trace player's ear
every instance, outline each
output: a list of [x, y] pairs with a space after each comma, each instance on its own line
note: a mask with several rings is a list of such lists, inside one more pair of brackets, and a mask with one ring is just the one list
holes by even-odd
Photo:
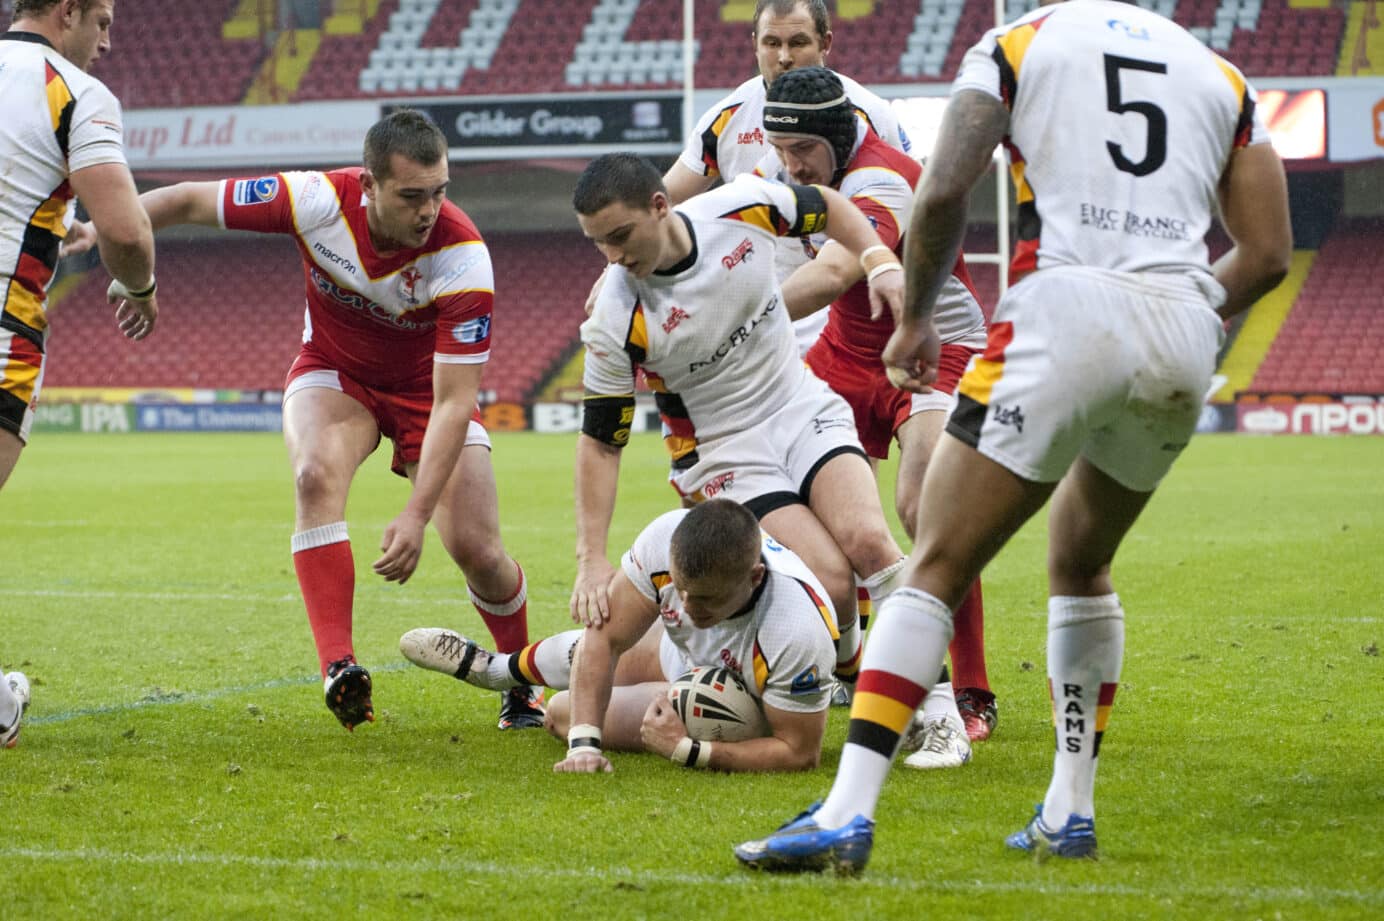
[[375, 178], [370, 170], [367, 168], [362, 171], [360, 177], [360, 181], [362, 190], [367, 196], [373, 200], [377, 192], [377, 186]]
[[661, 218], [667, 214], [671, 208], [671, 204], [667, 194], [663, 191], [656, 191], [650, 199], [650, 210], [656, 215]]
[[831, 48], [833, 39], [833, 33], [829, 29], [821, 39], [821, 53], [824, 58], [829, 52]]
[[761, 560], [756, 562], [751, 571], [752, 585], [757, 586], [761, 584], [765, 576], [767, 569], [763, 561]]

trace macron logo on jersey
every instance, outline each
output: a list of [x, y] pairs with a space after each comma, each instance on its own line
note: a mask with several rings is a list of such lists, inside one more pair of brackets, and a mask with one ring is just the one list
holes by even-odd
[[238, 206], [261, 204], [273, 201], [277, 196], [279, 189], [279, 180], [275, 177], [263, 177], [256, 179], [236, 180], [233, 189], [233, 203]]
[[465, 321], [453, 330], [453, 336], [458, 342], [468, 345], [480, 343], [489, 336], [491, 317], [487, 315]]

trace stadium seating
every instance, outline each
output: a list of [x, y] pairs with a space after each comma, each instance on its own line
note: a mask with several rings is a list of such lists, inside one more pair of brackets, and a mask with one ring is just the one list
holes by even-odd
[[[284, 239], [209, 238], [198, 242], [159, 243], [160, 319], [154, 336], [134, 344], [119, 336], [104, 297], [107, 276], [98, 268], [52, 310], [52, 335], [45, 380], [47, 387], [177, 387], [254, 390], [278, 390], [297, 350], [303, 326], [303, 281], [297, 250]], [[496, 401], [521, 401], [527, 398], [555, 365], [573, 354], [583, 313], [580, 305], [602, 267], [599, 257], [579, 235], [555, 234], [501, 234], [488, 236], [497, 278], [493, 349], [482, 385]], [[217, 286], [207, 286], [208, 265], [235, 266], [233, 271], [216, 272]]]
[[1384, 285], [1384, 269], [1378, 258], [1384, 236], [1383, 222], [1356, 222], [1339, 227], [1324, 243], [1306, 283], [1253, 380], [1252, 391], [1348, 393], [1384, 394], [1384, 309], [1379, 302], [1379, 292]]
[[223, 40], [222, 27], [240, 0], [213, 0], [192, 3], [185, 0], [125, 0], [112, 29], [113, 53], [102, 58], [92, 69], [128, 109], [237, 104], [242, 100], [265, 54], [265, 45], [257, 38]]
[[[680, 87], [682, 79], [682, 0], [564, 0], [556, 17], [552, 0], [382, 0], [355, 35], [326, 29], [292, 101], [459, 94], [482, 95]], [[244, 1], [125, 0], [115, 34], [116, 53], [99, 63], [94, 72], [109, 84], [127, 108], [231, 104], [242, 101], [266, 53], [267, 36], [224, 37], [223, 28]], [[864, 16], [836, 15], [831, 65], [867, 84], [943, 82], [952, 77], [965, 50], [994, 22], [993, 0], [879, 0], [852, 6]], [[1347, 12], [1337, 5], [1292, 8], [1288, 0], [1144, 0], [1144, 5], [1174, 16], [1253, 77], [1335, 74], [1345, 36]], [[695, 82], [701, 87], [730, 88], [754, 73], [747, 4], [730, 0], [696, 0]], [[1035, 7], [1036, 0], [1011, 0], [1006, 11], [1012, 17]], [[158, 54], [138, 52], [155, 46]]]

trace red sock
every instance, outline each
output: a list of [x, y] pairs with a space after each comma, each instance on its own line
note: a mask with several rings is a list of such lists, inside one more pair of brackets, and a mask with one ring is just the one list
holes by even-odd
[[517, 587], [508, 599], [497, 601], [490, 601], [482, 598], [468, 585], [471, 600], [487, 627], [494, 641], [497, 653], [512, 653], [520, 651], [528, 644], [526, 579], [521, 566], [514, 560], [519, 579]]
[[984, 649], [984, 620], [981, 584], [976, 579], [953, 617], [954, 635], [949, 648], [952, 665], [954, 687], [959, 690], [965, 688], [989, 689]]
[[354, 587], [354, 563], [344, 521], [301, 532], [293, 536], [293, 561], [317, 650], [321, 672], [325, 676], [329, 663], [345, 658], [353, 658], [352, 635], [352, 610]]

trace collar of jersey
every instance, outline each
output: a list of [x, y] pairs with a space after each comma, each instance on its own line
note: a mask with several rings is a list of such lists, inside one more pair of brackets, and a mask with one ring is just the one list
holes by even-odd
[[675, 276], [689, 269], [696, 263], [698, 256], [698, 242], [696, 234], [690, 219], [680, 211], [673, 211], [677, 216], [683, 220], [690, 237], [692, 246], [688, 255], [673, 266], [665, 270], [655, 270], [654, 274], [667, 277]]
[[39, 44], [52, 48], [54, 47], [50, 41], [40, 34], [19, 30], [9, 30], [0, 35], [0, 40], [18, 41]]
[[770, 574], [767, 559], [761, 554], [760, 561], [765, 567], [765, 571], [761, 580], [752, 593], [750, 598], [744, 607], [728, 617], [727, 620], [734, 619], [750, 613], [754, 610], [767, 586]]

